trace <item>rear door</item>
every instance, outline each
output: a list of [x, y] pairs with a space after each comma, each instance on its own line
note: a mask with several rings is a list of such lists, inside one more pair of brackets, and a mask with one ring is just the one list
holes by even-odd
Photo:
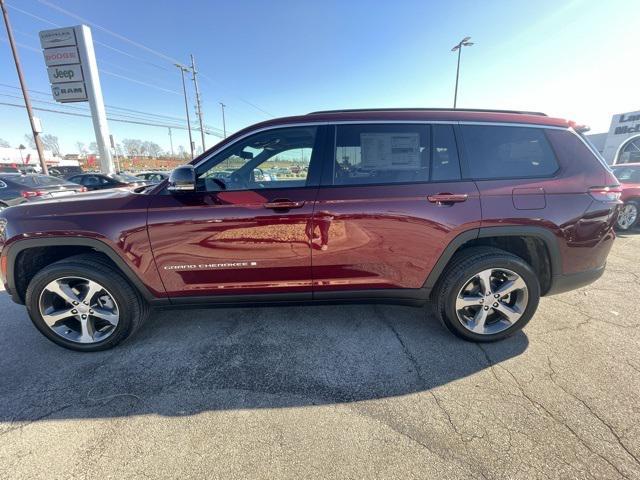
[[241, 294], [295, 294], [296, 299], [311, 298], [311, 263], [310, 246], [306, 233], [310, 227], [314, 201], [317, 194], [321, 167], [323, 127], [304, 126], [273, 129], [253, 134], [231, 145], [196, 167], [198, 190], [193, 193], [166, 193], [153, 196], [149, 208], [148, 229], [154, 256], [163, 282], [171, 298], [200, 296], [219, 297]]
[[478, 226], [481, 218], [478, 190], [472, 181], [462, 181], [454, 126], [449, 124], [433, 124], [370, 123], [366, 124], [337, 124], [333, 131], [332, 151], [325, 164], [311, 229], [308, 234], [312, 247], [314, 297], [321, 298], [341, 290], [402, 289], [416, 289], [421, 287], [446, 246], [461, 232]]

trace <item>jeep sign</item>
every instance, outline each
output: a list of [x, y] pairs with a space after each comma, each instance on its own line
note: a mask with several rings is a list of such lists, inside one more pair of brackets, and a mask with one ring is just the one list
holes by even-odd
[[53, 96], [56, 101], [62, 102], [87, 101], [87, 94], [84, 82], [73, 82], [75, 83], [56, 84], [51, 86]]
[[60, 66], [48, 67], [47, 70], [50, 82], [52, 84], [83, 81], [82, 67], [79, 65], [64, 65]]

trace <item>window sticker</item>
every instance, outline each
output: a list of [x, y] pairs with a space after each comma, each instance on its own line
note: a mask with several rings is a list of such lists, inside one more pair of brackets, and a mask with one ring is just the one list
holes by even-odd
[[420, 137], [419, 133], [361, 133], [360, 137], [362, 164], [363, 168], [367, 168], [385, 170], [395, 170], [418, 169], [421, 167], [420, 162]]

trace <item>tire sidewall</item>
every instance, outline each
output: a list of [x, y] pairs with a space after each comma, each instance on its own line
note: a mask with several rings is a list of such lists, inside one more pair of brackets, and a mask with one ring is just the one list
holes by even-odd
[[[51, 265], [35, 275], [28, 287], [25, 299], [26, 308], [33, 323], [40, 332], [56, 344], [69, 349], [88, 352], [108, 349], [120, 342], [128, 336], [133, 325], [132, 317], [137, 314], [136, 309], [127, 299], [127, 282], [114, 272], [104, 272], [95, 270], [79, 264], [75, 265], [68, 263], [63, 265]], [[114, 332], [107, 338], [97, 343], [85, 344], [69, 341], [59, 336], [52, 331], [45, 322], [40, 312], [39, 303], [41, 292], [52, 281], [64, 277], [72, 277], [75, 276], [95, 281], [107, 289], [114, 298], [118, 306], [119, 320]]]
[[[514, 256], [506, 256], [496, 255], [495, 257], [483, 259], [456, 274], [445, 297], [444, 313], [447, 321], [447, 327], [454, 330], [457, 335], [469, 340], [480, 342], [489, 342], [499, 340], [512, 335], [523, 328], [530, 320], [536, 312], [539, 303], [540, 293], [540, 285], [536, 275], [526, 262]], [[458, 293], [471, 278], [478, 273], [489, 268], [510, 270], [518, 274], [526, 283], [528, 290], [528, 303], [523, 314], [519, 320], [504, 331], [488, 335], [478, 334], [465, 328], [457, 317], [455, 305]]]

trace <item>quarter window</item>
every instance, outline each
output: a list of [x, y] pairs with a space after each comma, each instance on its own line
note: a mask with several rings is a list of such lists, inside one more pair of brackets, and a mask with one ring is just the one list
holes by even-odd
[[513, 127], [469, 125], [461, 125], [471, 176], [475, 179], [488, 179], [534, 177], [547, 177], [552, 175], [558, 170], [558, 164], [555, 156], [542, 128], [524, 127]]
[[333, 168], [333, 185], [405, 183], [428, 181], [429, 177], [429, 127], [425, 125], [408, 125], [394, 124], [382, 125], [373, 124], [369, 125], [337, 125], [335, 156]]
[[0, 180], [0, 189], [5, 188], [7, 188], [6, 182], [5, 184], [4, 182]]

